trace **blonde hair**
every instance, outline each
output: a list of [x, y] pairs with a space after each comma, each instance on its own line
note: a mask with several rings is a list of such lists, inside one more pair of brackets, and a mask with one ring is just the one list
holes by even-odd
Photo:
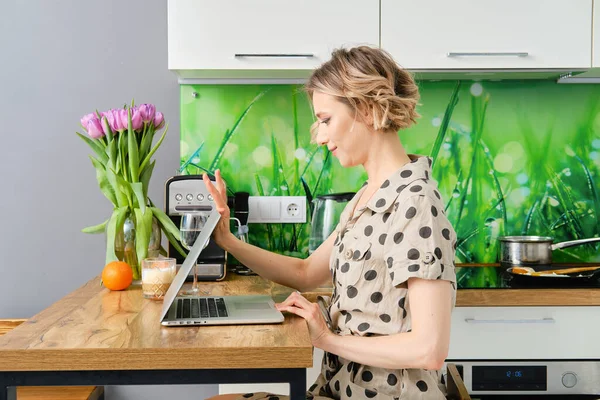
[[[372, 117], [372, 125], [375, 130], [391, 130], [396, 131], [410, 127], [420, 116], [415, 109], [420, 97], [418, 88], [411, 73], [399, 66], [387, 52], [381, 49], [367, 46], [360, 46], [349, 49], [337, 49], [333, 51], [331, 59], [323, 64], [313, 72], [305, 86], [305, 90], [312, 99], [313, 93], [317, 91], [337, 97], [343, 103], [347, 105], [356, 112], [362, 112]], [[318, 120], [311, 128], [314, 137], [318, 124]]]

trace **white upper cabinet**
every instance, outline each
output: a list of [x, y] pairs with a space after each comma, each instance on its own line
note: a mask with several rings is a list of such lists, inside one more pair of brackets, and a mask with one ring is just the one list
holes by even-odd
[[168, 0], [168, 44], [169, 70], [220, 70], [216, 75], [223, 76], [229, 70], [311, 70], [330, 58], [331, 52], [336, 47], [362, 44], [379, 45], [379, 0], [373, 0], [223, 0]]
[[594, 30], [593, 33], [593, 54], [592, 58], [593, 62], [593, 68], [600, 68], [600, 0], [594, 0], [594, 8], [593, 22], [594, 20], [593, 26]]
[[[390, 52], [403, 67], [414, 70], [459, 69], [586, 69], [591, 67], [592, 29], [592, 0], [454, 0], [450, 1], [432, 0], [381, 0], [381, 46]], [[596, 40], [596, 55], [599, 49]]]

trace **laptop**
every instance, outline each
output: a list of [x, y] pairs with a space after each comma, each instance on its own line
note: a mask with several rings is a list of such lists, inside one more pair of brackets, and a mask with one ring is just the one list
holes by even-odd
[[167, 326], [214, 325], [241, 324], [270, 324], [283, 322], [284, 318], [281, 312], [276, 309], [273, 299], [267, 295], [189, 296], [179, 296], [179, 292], [192, 268], [208, 241], [220, 218], [219, 212], [211, 205], [199, 206], [198, 210], [207, 212], [209, 216], [205, 224], [171, 284], [164, 297], [162, 313], [160, 319], [162, 325]]

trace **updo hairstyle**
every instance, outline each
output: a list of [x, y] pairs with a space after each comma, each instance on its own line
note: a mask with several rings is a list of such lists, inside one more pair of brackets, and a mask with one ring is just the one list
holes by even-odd
[[[316, 91], [334, 96], [347, 105], [354, 111], [372, 117], [372, 125], [375, 130], [390, 131], [396, 131], [410, 127], [420, 116], [415, 109], [420, 97], [418, 88], [411, 73], [399, 66], [387, 52], [381, 49], [367, 46], [361, 46], [349, 49], [337, 49], [333, 51], [331, 58], [313, 72], [304, 88], [311, 98]], [[310, 130], [314, 132], [318, 126], [318, 120]]]

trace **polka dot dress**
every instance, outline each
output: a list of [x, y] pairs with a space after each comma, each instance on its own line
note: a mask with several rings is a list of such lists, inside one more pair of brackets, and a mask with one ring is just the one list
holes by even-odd
[[[444, 205], [435, 182], [430, 178], [432, 158], [410, 155], [411, 161], [387, 179], [363, 207], [355, 209], [365, 185], [349, 203], [340, 217], [336, 238], [330, 260], [330, 269], [333, 276], [334, 288], [328, 309], [333, 330], [339, 335], [372, 336], [396, 334], [411, 331], [410, 299], [408, 295], [407, 280], [412, 277], [435, 280], [439, 279], [451, 282], [453, 290], [452, 303], [454, 308], [456, 292], [456, 280], [454, 263], [456, 234], [445, 214]], [[359, 364], [330, 353], [325, 352], [320, 376], [307, 393], [307, 399], [445, 399], [445, 389], [438, 371], [415, 369], [383, 369]], [[239, 399], [287, 399], [287, 397], [264, 393], [248, 394]]]

